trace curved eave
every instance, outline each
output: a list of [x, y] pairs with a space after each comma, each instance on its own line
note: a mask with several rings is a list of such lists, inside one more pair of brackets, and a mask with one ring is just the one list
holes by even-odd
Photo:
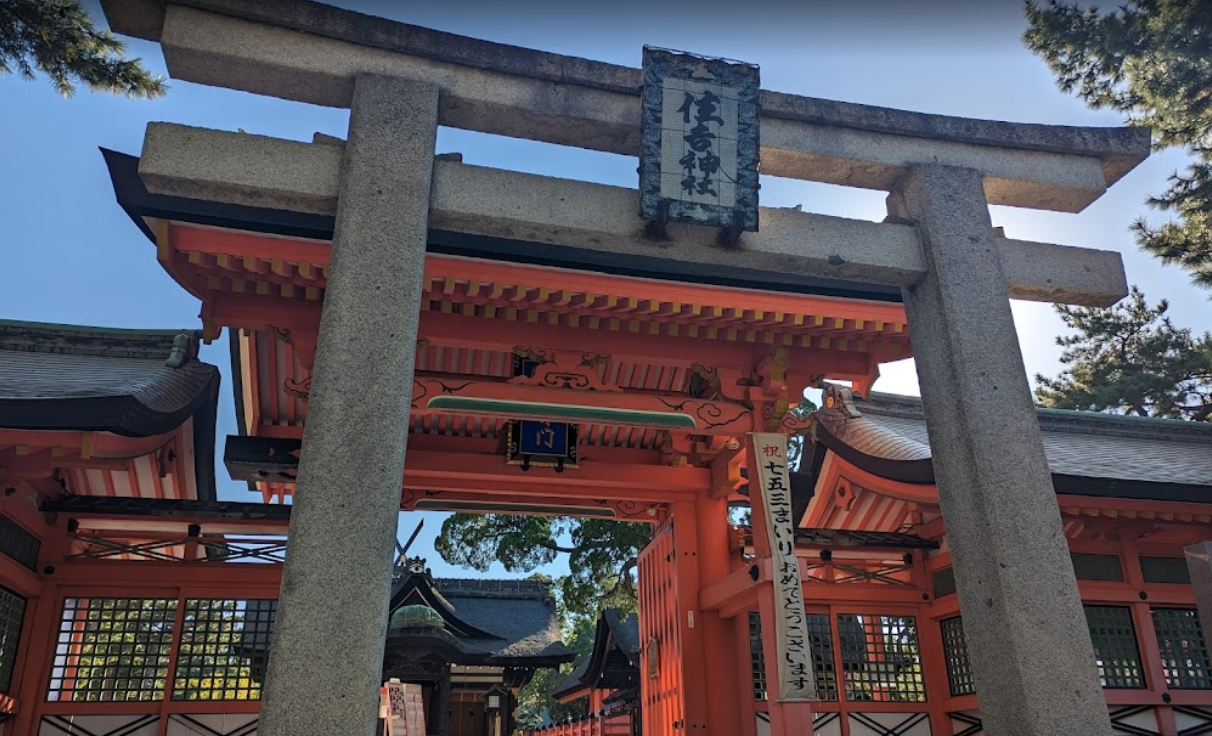
[[214, 373], [200, 385], [196, 394], [186, 403], [170, 411], [160, 411], [146, 406], [135, 395], [68, 398], [0, 398], [0, 427], [25, 430], [109, 432], [124, 437], [149, 437], [172, 431], [191, 418], [209, 403], [217, 403], [218, 387], [220, 377], [217, 369], [207, 365]]
[[601, 675], [609, 650], [613, 644], [613, 634], [604, 613], [599, 616], [596, 624], [592, 650], [589, 658], [582, 667], [578, 667], [552, 694], [553, 698], [560, 702], [566, 702], [581, 696], [588, 690], [594, 689]]
[[557, 653], [547, 652], [531, 656], [525, 655], [500, 655], [496, 653], [471, 650], [445, 630], [429, 630], [422, 628], [390, 629], [385, 644], [385, 652], [388, 657], [396, 650], [401, 658], [414, 657], [418, 651], [428, 650], [440, 654], [452, 664], [469, 666], [473, 665], [528, 668], [541, 667], [555, 667], [572, 661], [576, 654], [567, 650]]
[[[1089, 476], [1051, 472], [1054, 488], [1057, 495], [1075, 495], [1107, 498], [1206, 504], [1212, 504], [1212, 484], [1196, 484], [1154, 481], [1128, 478]], [[831, 428], [831, 422], [815, 422], [817, 447], [809, 459], [805, 472], [811, 479], [816, 479], [823, 464], [825, 452], [830, 452], [858, 469], [887, 480], [914, 485], [932, 485], [936, 484], [931, 459], [900, 460], [871, 454], [855, 447]], [[806, 508], [810, 495], [801, 505]]]
[[594, 685], [587, 682], [583, 669], [579, 668], [560, 684], [559, 689], [551, 691], [551, 698], [557, 702], [564, 703], [570, 702], [589, 695], [594, 689]]
[[600, 615], [595, 628], [594, 643], [589, 659], [566, 678], [552, 694], [553, 698], [563, 703], [584, 696], [590, 691], [598, 688], [598, 684], [603, 676], [608, 659], [612, 650], [616, 649], [634, 666], [638, 667], [638, 652], [629, 652], [624, 649], [617, 629], [625, 623], [619, 620], [616, 609], [609, 609]]
[[1055, 490], [1058, 495], [1067, 495], [1096, 497], [1112, 499], [1132, 499], [1148, 501], [1161, 501], [1203, 504], [1212, 504], [1212, 485], [1195, 485], [1165, 482], [1157, 482], [1128, 479], [1087, 477], [1053, 473], [1052, 477]]
[[818, 419], [815, 423], [817, 440], [824, 447], [852, 465], [872, 474], [889, 480], [912, 484], [934, 484], [935, 480], [931, 458], [901, 460], [869, 453], [854, 446], [836, 432], [827, 422], [823, 422]]
[[213, 501], [217, 498], [214, 465], [215, 439], [220, 379], [218, 368], [203, 364], [196, 364], [208, 374], [189, 401], [174, 410], [163, 412], [149, 408], [133, 396], [25, 399], [0, 399], [0, 428], [35, 431], [104, 432], [131, 438], [155, 437], [173, 432], [192, 419], [192, 434], [194, 465], [198, 501]]

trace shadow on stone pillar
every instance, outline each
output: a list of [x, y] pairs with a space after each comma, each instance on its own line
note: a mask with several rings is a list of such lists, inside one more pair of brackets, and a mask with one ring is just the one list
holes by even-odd
[[1022, 358], [1007, 295], [1007, 286], [979, 171], [936, 165], [921, 165], [909, 171], [889, 199], [889, 214], [917, 226], [928, 271], [921, 281], [903, 290], [943, 517], [985, 729], [990, 736], [1101, 736], [1112, 731]]
[[374, 731], [381, 673], [411, 399], [439, 94], [435, 85], [364, 74], [356, 79], [342, 170], [329, 279], [326, 290], [276, 623], [264, 692], [259, 732], [264, 736], [370, 736]]

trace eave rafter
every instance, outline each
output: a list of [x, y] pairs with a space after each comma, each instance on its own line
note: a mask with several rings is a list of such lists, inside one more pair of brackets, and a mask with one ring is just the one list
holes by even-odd
[[[908, 335], [903, 309], [899, 304], [716, 288], [542, 268], [431, 254], [427, 259], [422, 311], [516, 323], [566, 326], [572, 329], [878, 353], [886, 360], [908, 356]], [[206, 303], [203, 313], [209, 336], [221, 326], [232, 326], [231, 308], [220, 308], [219, 302], [240, 302], [239, 295], [285, 299], [285, 308], [307, 313], [315, 310], [310, 303], [321, 301], [326, 282], [330, 244], [158, 220], [159, 252], [170, 274]]]

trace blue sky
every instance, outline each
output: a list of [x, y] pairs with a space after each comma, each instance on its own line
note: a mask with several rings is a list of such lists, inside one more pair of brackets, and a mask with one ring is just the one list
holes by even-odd
[[[1118, 125], [1116, 114], [1092, 111], [1055, 88], [1049, 70], [1018, 41], [1024, 24], [1018, 2], [966, 3], [835, 3], [826, 8], [770, 2], [706, 4], [679, 0], [648, 7], [628, 3], [518, 2], [345, 2], [338, 5], [415, 24], [496, 41], [638, 67], [644, 43], [759, 63], [766, 90], [960, 116], [1067, 125]], [[317, 131], [344, 137], [349, 113], [170, 80], [170, 94], [151, 103], [82, 92], [65, 101], [45, 82], [0, 76], [0, 209], [4, 223], [0, 318], [140, 328], [198, 327], [198, 304], [159, 268], [152, 248], [115, 204], [98, 146], [138, 154], [147, 122], [164, 121], [305, 140]], [[1085, 212], [1073, 215], [993, 207], [993, 218], [1011, 237], [1122, 251], [1130, 282], [1139, 284], [1151, 299], [1169, 298], [1175, 323], [1204, 330], [1209, 326], [1207, 294], [1189, 287], [1185, 274], [1137, 251], [1126, 228], [1144, 209], [1145, 195], [1163, 189], [1166, 176], [1186, 160], [1180, 151], [1154, 155]], [[437, 150], [462, 152], [467, 163], [635, 187], [636, 159], [443, 128]], [[872, 220], [884, 218], [883, 193], [762, 177], [762, 204]], [[1048, 305], [1015, 303], [1015, 314], [1029, 374], [1059, 371], [1054, 338], [1063, 328]], [[236, 431], [225, 339], [204, 348], [203, 358], [222, 367], [225, 381], [218, 435]], [[911, 361], [888, 366], [876, 390], [917, 393]], [[413, 548], [427, 555], [438, 574], [457, 574], [429, 553], [441, 516], [427, 513], [427, 527]], [[156, 44], [131, 40], [129, 51], [163, 74], [164, 62]], [[222, 498], [258, 501], [218, 465]], [[403, 534], [410, 533], [419, 514], [402, 518]]]

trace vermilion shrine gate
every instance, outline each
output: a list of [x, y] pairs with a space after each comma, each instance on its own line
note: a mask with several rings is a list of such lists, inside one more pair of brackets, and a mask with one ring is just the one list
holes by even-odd
[[[230, 334], [240, 435], [226, 440], [227, 469], [262, 494], [255, 507], [214, 503], [196, 417], [215, 400], [206, 385], [131, 397], [131, 412], [67, 403], [59, 415], [2, 414], [3, 513], [25, 535], [27, 568], [0, 557], [17, 642], [5, 733], [179, 734], [370, 734], [381, 680], [397, 512], [402, 508], [596, 516], [652, 523], [655, 536], [640, 558], [640, 692], [644, 734], [1089, 734], [1119, 731], [1172, 734], [1212, 722], [1208, 675], [1192, 585], [1173, 566], [1185, 546], [1209, 538], [1205, 484], [1086, 472], [1086, 485], [1064, 486], [1040, 437], [1006, 297], [1110, 305], [1127, 291], [1118, 255], [1004, 238], [989, 225], [988, 203], [1078, 212], [1148, 154], [1147, 130], [1051, 128], [924, 115], [761, 92], [763, 173], [890, 191], [888, 221], [875, 223], [763, 208], [758, 232], [739, 214], [748, 194], [739, 183], [714, 228], [680, 222], [667, 201], [643, 221], [636, 191], [473, 166], [433, 154], [438, 124], [651, 158], [637, 70], [476, 41], [295, 0], [110, 0], [103, 5], [115, 31], [159, 41], [175, 78], [351, 109], [349, 139], [305, 143], [164, 124], [150, 125], [141, 158], [106, 152], [118, 202], [153, 242], [159, 263], [202, 304], [203, 339]], [[908, 440], [868, 417], [880, 412], [831, 387], [827, 409], [806, 420], [787, 414], [806, 387], [841, 379], [866, 396], [883, 361], [916, 356], [924, 398]], [[278, 598], [264, 684], [234, 669], [220, 685], [189, 674], [216, 630]], [[91, 694], [75, 689], [98, 644], [90, 610], [159, 634], [153, 648], [125, 649]], [[144, 361], [130, 371], [206, 371], [187, 335], [164, 358], [97, 337], [86, 356]], [[773, 435], [810, 433], [807, 468], [792, 480], [766, 466], [784, 459]], [[726, 84], [698, 124], [729, 114], [757, 129]], [[729, 525], [729, 502], [753, 505], [752, 533]], [[1103, 570], [1102, 584], [1077, 583], [1073, 561]], [[284, 564], [234, 564], [240, 556], [279, 559], [289, 517]], [[665, 94], [704, 95], [701, 81], [680, 81]], [[1176, 429], [1193, 454], [1209, 437]], [[68, 401], [50, 372], [39, 389]], [[1193, 555], [1197, 591], [1209, 561]], [[161, 423], [123, 423], [155, 409]]]

